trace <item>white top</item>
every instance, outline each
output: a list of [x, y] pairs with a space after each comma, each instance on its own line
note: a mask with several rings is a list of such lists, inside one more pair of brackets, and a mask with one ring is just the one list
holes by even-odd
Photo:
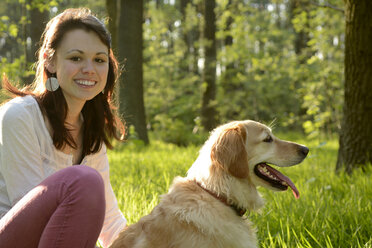
[[[0, 218], [4, 215], [30, 190], [40, 183], [44, 179], [57, 171], [72, 165], [72, 155], [66, 154], [56, 149], [54, 145], [51, 137], [46, 127], [42, 113], [36, 100], [31, 96], [17, 97], [0, 107]], [[126, 226], [126, 220], [118, 208], [117, 201], [111, 186], [109, 176], [109, 165], [106, 150], [104, 143], [98, 153], [87, 155], [80, 164], [89, 166], [97, 170], [103, 178], [105, 187], [106, 207], [106, 212], [103, 227], [99, 239], [102, 245], [106, 247], [111, 244], [119, 233]]]

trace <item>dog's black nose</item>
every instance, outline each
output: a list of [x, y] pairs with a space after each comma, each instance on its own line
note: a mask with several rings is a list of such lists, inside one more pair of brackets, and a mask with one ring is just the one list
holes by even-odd
[[308, 148], [305, 146], [300, 146], [299, 151], [299, 153], [305, 157], [306, 157], [309, 152], [309, 148]]

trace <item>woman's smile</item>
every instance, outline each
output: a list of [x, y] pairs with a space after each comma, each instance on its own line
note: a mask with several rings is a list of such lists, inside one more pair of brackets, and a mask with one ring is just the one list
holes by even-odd
[[96, 81], [90, 80], [82, 80], [78, 79], [80, 80], [74, 80], [76, 84], [80, 86], [80, 87], [87, 88], [91, 88], [96, 85]]

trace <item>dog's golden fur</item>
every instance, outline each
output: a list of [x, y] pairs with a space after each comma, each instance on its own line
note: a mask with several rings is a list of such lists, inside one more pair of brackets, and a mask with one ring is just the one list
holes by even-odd
[[[263, 205], [263, 201], [256, 189], [257, 186], [263, 186], [277, 191], [272, 185], [255, 174], [254, 168], [257, 164], [265, 162], [281, 166], [290, 166], [301, 162], [307, 155], [306, 147], [290, 142], [279, 140], [272, 135], [270, 128], [257, 122], [251, 121], [236, 121], [221, 126], [215, 129], [200, 151], [199, 156], [189, 170], [186, 178], [176, 177], [168, 193], [162, 197], [160, 202], [150, 214], [140, 219], [138, 223], [131, 225], [121, 232], [110, 248], [141, 248], [145, 247], [162, 248], [226, 248], [230, 247], [237, 248], [243, 247], [248, 248], [258, 247], [254, 228], [248, 220], [238, 216], [234, 210], [228, 204], [247, 210], [255, 210]], [[218, 197], [222, 198], [226, 202], [220, 201]]]

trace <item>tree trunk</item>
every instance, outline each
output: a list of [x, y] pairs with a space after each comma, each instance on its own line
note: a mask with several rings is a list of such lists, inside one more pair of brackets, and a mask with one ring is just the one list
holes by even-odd
[[184, 30], [183, 29], [183, 28], [185, 25], [187, 17], [186, 9], [187, 9], [188, 4], [191, 4], [191, 0], [180, 0], [179, 7], [181, 14], [182, 17], [181, 34], [180, 34], [187, 48], [182, 61], [181, 60], [180, 66], [179, 66], [182, 71], [187, 71], [187, 72], [191, 71], [192, 67], [192, 65], [190, 66], [188, 62], [189, 56], [190, 58], [190, 54], [192, 43], [191, 41], [190, 43], [189, 35], [191, 33]]
[[205, 58], [203, 78], [203, 86], [205, 83], [205, 87], [203, 87], [202, 106], [201, 114], [202, 120], [202, 124], [205, 130], [210, 131], [218, 124], [216, 119], [217, 113], [214, 101], [216, 97], [216, 40], [215, 35], [216, 29], [216, 25], [215, 23], [216, 19], [214, 10], [216, 5], [215, 0], [205, 0], [204, 5], [204, 14], [205, 24], [204, 35], [207, 42], [205, 49]]
[[[143, 42], [142, 29], [143, 19], [143, 1], [121, 0], [121, 8], [119, 21], [118, 40], [118, 47], [119, 61], [124, 64], [124, 70], [120, 78], [120, 105], [119, 109], [125, 120], [126, 126], [129, 127], [133, 125], [140, 139], [144, 141], [147, 145], [149, 142], [146, 126], [145, 110], [143, 92]], [[127, 127], [128, 135], [130, 130]]]
[[109, 19], [108, 20], [108, 28], [111, 34], [112, 44], [112, 48], [115, 54], [116, 54], [117, 50], [117, 41], [118, 41], [117, 37], [118, 27], [118, 11], [120, 8], [119, 3], [120, 5], [120, 2], [116, 0], [106, 0], [106, 8]]
[[[30, 17], [30, 23], [28, 26], [28, 32], [31, 42], [29, 49], [26, 53], [26, 59], [27, 65], [30, 65], [36, 62], [37, 58], [36, 54], [40, 46], [39, 42], [42, 34], [45, 28], [46, 24], [49, 19], [49, 11], [45, 10], [41, 12], [38, 7], [34, 7], [29, 11]], [[26, 84], [31, 84], [34, 78], [34, 75], [29, 75], [24, 79]], [[32, 6], [31, 1], [29, 0], [29, 4]]]
[[155, 0], [156, 4], [156, 8], [158, 9], [162, 7], [163, 3], [163, 0]]
[[[120, 1], [114, 0], [106, 0], [106, 9], [108, 17], [109, 17], [108, 22], [108, 28], [111, 35], [111, 46], [113, 51], [116, 56], [118, 52], [117, 44], [118, 42], [118, 25], [119, 17], [118, 19], [120, 8]], [[114, 90], [115, 103], [119, 103], [120, 102], [119, 95], [119, 86], [117, 86]]]
[[30, 23], [30, 28], [31, 48], [31, 56], [30, 61], [35, 63], [37, 59], [36, 54], [36, 53], [39, 48], [41, 44], [40, 43], [41, 36], [49, 19], [49, 11], [45, 10], [44, 9], [42, 13], [38, 8], [32, 8], [30, 12], [30, 18], [31, 22]]
[[[221, 78], [221, 84], [224, 89], [224, 92], [228, 92], [231, 90], [231, 86], [232, 78], [236, 75], [236, 71], [234, 67], [234, 62], [228, 62], [225, 66], [225, 70]], [[224, 44], [225, 48], [231, 47], [233, 44], [233, 38], [231, 34], [231, 26], [233, 23], [232, 13], [227, 19], [225, 24], [224, 31], [228, 33], [230, 33], [224, 37]], [[231, 9], [232, 7], [232, 0], [229, 0], [227, 5], [227, 9]], [[232, 90], [236, 90], [238, 89], [234, 89]]]
[[[289, 21], [288, 26], [293, 27], [292, 23], [291, 23], [295, 16], [301, 12], [305, 11], [306, 13], [306, 28], [308, 28], [309, 24], [310, 6], [310, 2], [307, 0], [291, 0], [289, 4]], [[299, 31], [295, 31], [295, 37], [294, 44], [295, 52], [298, 56], [302, 55], [304, 49], [308, 47], [307, 43], [308, 43], [310, 39], [309, 34], [308, 32], [303, 30]], [[305, 63], [306, 59], [310, 58], [310, 54], [306, 54], [308, 55], [306, 57], [302, 59], [302, 63]]]
[[198, 6], [194, 4], [192, 0], [180, 0], [179, 4], [179, 8], [181, 13], [182, 18], [181, 31], [181, 36], [185, 43], [187, 47], [186, 53], [184, 54], [184, 58], [180, 66], [180, 70], [192, 73], [199, 76], [198, 63], [198, 57], [199, 59], [198, 49], [194, 43], [199, 40], [199, 28], [196, 24], [191, 30], [185, 30], [186, 22], [188, 21], [187, 8], [191, 6], [197, 10], [198, 10]]
[[345, 79], [344, 106], [343, 110], [344, 116], [340, 132], [338, 158], [336, 167], [336, 171], [343, 169], [351, 175], [353, 168], [360, 167], [364, 168], [367, 164], [372, 162], [372, 70], [372, 30], [371, 26], [372, 20], [372, 1], [368, 0], [345, 0], [346, 5], [345, 12], [346, 21], [345, 40]]

